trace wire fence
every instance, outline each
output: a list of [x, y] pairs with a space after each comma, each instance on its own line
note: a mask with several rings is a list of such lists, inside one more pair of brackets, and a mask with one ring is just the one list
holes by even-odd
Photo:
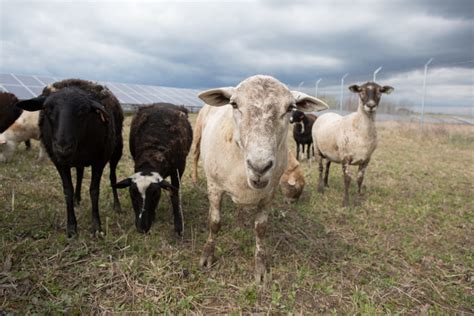
[[[473, 70], [474, 60], [468, 60], [445, 63], [437, 63], [435, 59], [427, 68], [425, 76], [423, 63], [419, 69], [400, 74], [381, 67], [374, 67], [374, 70], [361, 74], [341, 73], [340, 79], [318, 77], [311, 83], [300, 83], [300, 90], [311, 95], [316, 95], [326, 100], [330, 106], [330, 111], [348, 113], [356, 110], [358, 105], [358, 97], [347, 89], [350, 84], [360, 84], [373, 80], [376, 76], [376, 82], [382, 85], [389, 85], [395, 88], [394, 92], [389, 95], [383, 95], [378, 112], [378, 120], [391, 120], [417, 122], [421, 123], [422, 117], [426, 123], [469, 124], [474, 125], [474, 68]], [[424, 82], [426, 77], [426, 88], [423, 108]]]

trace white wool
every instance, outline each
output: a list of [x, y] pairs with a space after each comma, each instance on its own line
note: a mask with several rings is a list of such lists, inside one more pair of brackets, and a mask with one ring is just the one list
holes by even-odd
[[138, 172], [131, 176], [130, 179], [136, 184], [139, 191], [143, 199], [144, 200], [145, 200], [147, 187], [148, 188], [152, 183], [158, 183], [162, 181], [163, 179], [160, 174], [156, 172], [152, 172], [151, 175], [143, 175], [142, 172]]
[[[19, 118], [6, 130], [0, 134], [0, 155], [0, 162], [4, 162], [9, 161], [12, 157], [18, 144], [31, 139], [39, 140], [40, 133], [38, 121], [40, 111], [31, 112], [27, 111], [23, 111]], [[41, 145], [38, 159], [41, 160], [45, 156], [42, 145]]]

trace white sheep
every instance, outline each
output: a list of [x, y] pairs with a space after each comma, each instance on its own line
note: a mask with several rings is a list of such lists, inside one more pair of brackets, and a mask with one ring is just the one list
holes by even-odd
[[[33, 112], [23, 111], [16, 121], [2, 133], [0, 135], [0, 162], [6, 162], [10, 161], [18, 144], [31, 139], [39, 140], [40, 135], [38, 122], [39, 116], [39, 112]], [[45, 152], [42, 143], [40, 145], [38, 160], [42, 160], [45, 156]]]
[[255, 277], [257, 282], [263, 281], [266, 271], [266, 250], [263, 242], [267, 227], [267, 217], [266, 209], [271, 202], [281, 177], [287, 166], [288, 153], [287, 140], [289, 119], [294, 108], [306, 111], [314, 111], [326, 109], [327, 105], [318, 99], [298, 92], [293, 92], [273, 77], [259, 75], [248, 78], [235, 87], [213, 89], [200, 93], [199, 97], [207, 103], [200, 111], [196, 124], [196, 129], [193, 143], [195, 168], [200, 153], [207, 180], [208, 196], [210, 205], [209, 212], [209, 235], [201, 257], [200, 266], [211, 267], [213, 260], [217, 233], [220, 228], [220, 215], [222, 194], [228, 194], [237, 205], [257, 206], [257, 214], [254, 226], [256, 237], [255, 264]]
[[[349, 206], [349, 187], [351, 180], [348, 165], [358, 165], [359, 169], [357, 177], [358, 191], [360, 197], [365, 170], [369, 163], [372, 154], [376, 148], [377, 144], [377, 136], [375, 124], [375, 115], [382, 93], [390, 94], [394, 89], [389, 86], [381, 86], [374, 82], [368, 82], [360, 86], [356, 85], [350, 85], [349, 90], [359, 95], [359, 104], [357, 112], [344, 116], [339, 115], [335, 113], [327, 113], [319, 116], [312, 128], [312, 134], [316, 152], [315, 157], [319, 164], [319, 180], [318, 191], [323, 192], [327, 182], [329, 171], [330, 163], [333, 162], [342, 164], [344, 180], [344, 195], [343, 206]], [[323, 159], [327, 160], [325, 176], [323, 180]]]

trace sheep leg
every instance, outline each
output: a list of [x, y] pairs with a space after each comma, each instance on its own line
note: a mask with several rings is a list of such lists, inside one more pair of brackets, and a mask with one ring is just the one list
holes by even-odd
[[297, 151], [296, 157], [299, 162], [300, 145], [299, 143], [296, 143]]
[[322, 157], [318, 155], [319, 156], [318, 163], [319, 176], [318, 187], [318, 191], [319, 193], [323, 193], [324, 191], [323, 171], [323, 159]]
[[77, 235], [77, 223], [74, 211], [73, 196], [73, 186], [72, 182], [71, 171], [69, 167], [61, 166], [56, 166], [62, 180], [63, 190], [65, 198], [67, 211], [67, 228], [66, 230], [68, 238]]
[[342, 166], [344, 181], [344, 193], [343, 206], [345, 207], [349, 207], [349, 190], [351, 179], [351, 178], [348, 167], [349, 167], [349, 163], [344, 161], [342, 162]]
[[221, 203], [223, 192], [209, 183], [208, 188], [208, 196], [210, 205], [209, 210], [209, 216], [208, 220], [209, 228], [209, 233], [208, 238], [204, 247], [202, 255], [200, 259], [200, 266], [209, 268], [212, 266], [214, 259], [215, 242], [216, 236], [221, 227], [220, 218], [220, 213]]
[[256, 239], [255, 262], [255, 279], [257, 284], [264, 282], [267, 270], [266, 265], [266, 254], [264, 244], [264, 240], [267, 228], [268, 216], [265, 210], [261, 209], [257, 216], [255, 220], [254, 226]]
[[92, 207], [92, 232], [95, 236], [98, 232], [101, 236], [104, 234], [101, 228], [101, 224], [99, 214], [99, 208], [98, 204], [99, 202], [100, 188], [100, 184], [102, 173], [103, 173], [104, 165], [92, 165], [92, 174], [90, 188], [90, 196]]
[[326, 165], [325, 173], [324, 178], [324, 186], [329, 187], [328, 183], [329, 171], [331, 163], [331, 161], [327, 160]]
[[178, 175], [179, 174], [172, 174], [171, 177], [171, 184], [179, 190], [172, 190], [170, 194], [170, 198], [172, 205], [174, 220], [175, 232], [181, 237], [184, 230], [184, 228], [182, 216], [182, 212], [179, 193], [180, 185], [180, 179]]
[[26, 150], [30, 150], [31, 148], [31, 142], [29, 139], [24, 142], [25, 144]]
[[43, 161], [45, 159], [46, 155], [46, 151], [42, 142], [40, 142], [39, 148], [39, 152], [37, 160], [39, 161]]
[[319, 176], [318, 187], [318, 192], [323, 193], [324, 191], [324, 185], [322, 176], [323, 170], [323, 159], [324, 159], [321, 153], [317, 147], [316, 149], [316, 153], [315, 158], [318, 163]]
[[307, 144], [307, 159], [309, 162], [310, 158], [311, 148], [311, 144]]
[[121, 213], [122, 211], [120, 203], [118, 196], [117, 188], [115, 188], [116, 180], [117, 182], [116, 173], [116, 168], [119, 160], [111, 159], [109, 164], [110, 166], [110, 175], [109, 177], [112, 188], [113, 198], [114, 203], [113, 206], [114, 211], [118, 213]]
[[75, 206], [79, 206], [81, 201], [81, 191], [83, 176], [84, 171], [84, 167], [76, 167], [76, 185], [74, 193], [74, 204]]
[[366, 169], [368, 165], [369, 161], [367, 161], [359, 166], [358, 175], [357, 175], [358, 193], [360, 197], [362, 194], [361, 189], [362, 191], [362, 185]]

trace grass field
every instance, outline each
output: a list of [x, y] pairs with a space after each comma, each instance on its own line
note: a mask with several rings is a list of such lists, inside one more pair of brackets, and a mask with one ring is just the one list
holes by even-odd
[[[210, 271], [202, 271], [197, 264], [207, 235], [207, 199], [202, 169], [199, 187], [191, 186], [189, 164], [183, 178], [182, 199], [185, 221], [185, 233], [182, 240], [174, 236], [169, 199], [164, 195], [157, 211], [157, 219], [148, 235], [136, 233], [128, 191], [121, 191], [120, 197], [125, 214], [115, 214], [112, 210], [112, 198], [107, 171], [102, 180], [100, 206], [105, 238], [96, 240], [90, 233], [90, 201], [88, 195], [90, 173], [85, 174], [82, 205], [77, 210], [79, 237], [69, 240], [65, 234], [65, 206], [60, 179], [51, 162], [36, 163], [37, 148], [27, 153], [21, 145], [12, 162], [0, 166], [0, 313], [76, 313], [162, 312], [183, 313], [189, 311], [200, 313], [261, 312], [267, 313], [288, 312], [311, 314], [321, 313], [378, 314], [474, 314], [473, 268], [474, 264], [474, 128], [465, 126], [427, 126], [423, 136], [415, 125], [388, 122], [378, 125], [379, 144], [365, 178], [365, 198], [360, 206], [347, 209], [341, 207], [343, 194], [342, 173], [338, 165], [333, 165], [329, 181], [330, 187], [323, 196], [316, 192], [317, 167], [314, 163], [303, 161], [302, 165], [308, 183], [300, 202], [287, 206], [279, 191], [271, 208], [267, 243], [271, 280], [261, 287], [253, 283], [253, 259], [254, 243], [252, 210], [239, 209], [227, 198], [223, 202], [222, 227], [217, 240], [217, 263]], [[131, 118], [126, 118], [125, 151], [118, 170], [119, 179], [132, 174], [133, 166], [128, 150], [128, 128]], [[295, 142], [289, 138], [292, 149]], [[352, 197], [356, 190], [353, 182]]]

